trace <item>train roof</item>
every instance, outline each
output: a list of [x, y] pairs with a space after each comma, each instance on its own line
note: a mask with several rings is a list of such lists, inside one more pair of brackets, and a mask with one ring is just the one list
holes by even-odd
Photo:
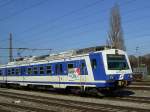
[[107, 46], [95, 46], [97, 47], [92, 47], [80, 49], [72, 50], [67, 51], [54, 54], [53, 54], [38, 56], [23, 57], [15, 59], [13, 62], [9, 62], [8, 64], [4, 65], [0, 65], [0, 67], [9, 66], [17, 65], [21, 65], [33, 63], [37, 63], [41, 62], [42, 63], [53, 60], [58, 60], [63, 59], [69, 57], [73, 57], [87, 55], [90, 53], [100, 51], [111, 49], [111, 47]]

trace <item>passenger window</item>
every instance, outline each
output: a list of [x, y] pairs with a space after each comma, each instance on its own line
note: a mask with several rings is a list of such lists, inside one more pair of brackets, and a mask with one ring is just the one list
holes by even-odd
[[31, 67], [27, 69], [27, 73], [30, 74], [32, 74], [32, 68]]
[[33, 68], [33, 72], [34, 74], [38, 74], [38, 70], [37, 66], [34, 66]]
[[40, 66], [40, 74], [44, 74], [44, 67], [42, 66]]
[[2, 70], [0, 70], [0, 77], [2, 74]]
[[74, 68], [73, 70], [74, 67], [73, 64], [68, 64], [68, 73], [70, 73], [74, 72]]
[[15, 69], [13, 67], [11, 70], [11, 74], [14, 75], [15, 73]]
[[68, 69], [72, 69], [73, 68], [73, 64], [68, 64]]
[[11, 69], [7, 69], [7, 74], [8, 76], [11, 75]]
[[20, 74], [20, 68], [16, 68], [16, 75]]
[[51, 66], [52, 65], [47, 65], [46, 68], [46, 72], [47, 74], [51, 74], [52, 73]]
[[96, 69], [97, 67], [97, 63], [96, 59], [92, 59], [91, 62], [92, 69]]

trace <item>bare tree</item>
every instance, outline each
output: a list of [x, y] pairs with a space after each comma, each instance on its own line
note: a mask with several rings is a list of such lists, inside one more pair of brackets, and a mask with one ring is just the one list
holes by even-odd
[[116, 48], [123, 50], [126, 50], [124, 41], [122, 28], [121, 25], [121, 19], [119, 10], [119, 6], [117, 4], [111, 9], [110, 24], [110, 30], [108, 34], [108, 38], [107, 43], [108, 45], [113, 47]]

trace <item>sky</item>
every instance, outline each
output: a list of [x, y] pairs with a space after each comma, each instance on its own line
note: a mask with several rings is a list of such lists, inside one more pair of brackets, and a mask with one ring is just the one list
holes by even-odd
[[[52, 51], [32, 51], [34, 50], [26, 51], [20, 51], [14, 50], [13, 53], [14, 58], [16, 58], [19, 51], [22, 56], [36, 55], [40, 55], [47, 54], [54, 52], [59, 52], [74, 49], [84, 48], [93, 46], [106, 45], [106, 41], [110, 27], [109, 26], [110, 13], [111, 9], [115, 4], [119, 4], [121, 18], [122, 26], [126, 48], [128, 54], [138, 55], [142, 55], [150, 53], [150, 6], [150, 0], [0, 0], [0, 48], [8, 48], [9, 38], [9, 34], [11, 31], [13, 38], [13, 48], [29, 48], [52, 49]], [[8, 50], [4, 50], [0, 49], [0, 63], [7, 63], [8, 57]], [[138, 50], [135, 49], [138, 47]]]

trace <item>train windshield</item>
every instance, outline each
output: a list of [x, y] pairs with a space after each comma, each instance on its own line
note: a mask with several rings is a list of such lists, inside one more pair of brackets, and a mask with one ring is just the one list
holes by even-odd
[[129, 69], [129, 68], [125, 55], [119, 55], [111, 54], [107, 54], [107, 59], [108, 69], [111, 70], [125, 70]]

